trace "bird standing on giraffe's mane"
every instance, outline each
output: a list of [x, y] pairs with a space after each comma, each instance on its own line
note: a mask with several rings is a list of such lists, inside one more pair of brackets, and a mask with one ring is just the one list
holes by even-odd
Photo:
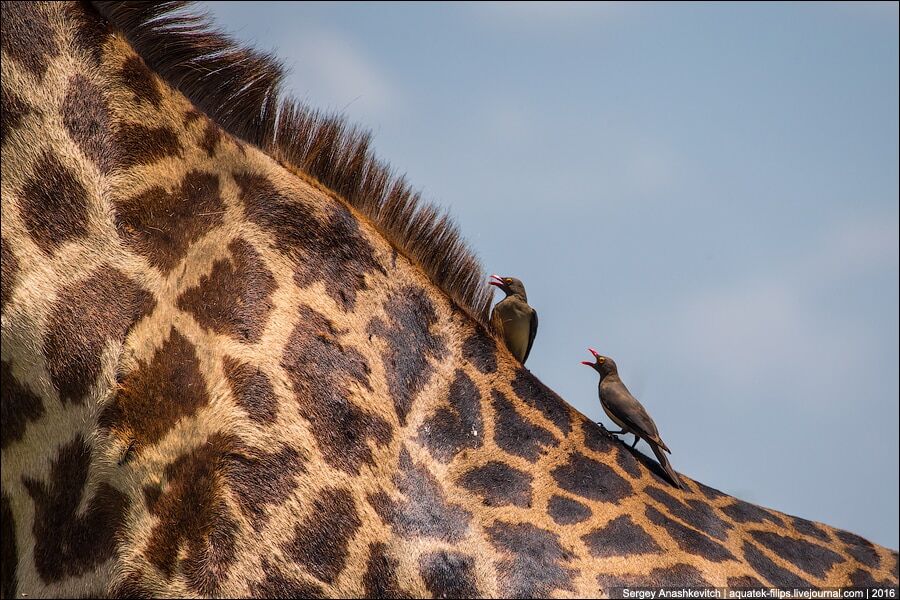
[[643, 406], [629, 391], [618, 375], [617, 366], [612, 359], [598, 354], [593, 348], [588, 348], [595, 358], [594, 362], [582, 361], [582, 364], [592, 367], [600, 374], [599, 395], [602, 407], [611, 420], [621, 427], [621, 431], [610, 433], [617, 434], [631, 433], [636, 437], [630, 448], [635, 447], [642, 437], [651, 448], [660, 464], [676, 487], [683, 489], [679, 478], [663, 452], [671, 452], [660, 436], [656, 425]]
[[500, 277], [492, 274], [490, 284], [500, 288], [507, 296], [494, 306], [491, 317], [491, 322], [494, 329], [502, 334], [507, 347], [511, 352], [523, 365], [528, 357], [533, 344], [538, 326], [537, 312], [528, 303], [524, 284], [518, 279], [511, 277]]

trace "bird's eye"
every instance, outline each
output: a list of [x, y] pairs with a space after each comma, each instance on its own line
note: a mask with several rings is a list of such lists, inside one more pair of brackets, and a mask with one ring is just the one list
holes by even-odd
[[511, 279], [507, 278], [505, 278], [504, 281], [506, 283], [511, 283]]

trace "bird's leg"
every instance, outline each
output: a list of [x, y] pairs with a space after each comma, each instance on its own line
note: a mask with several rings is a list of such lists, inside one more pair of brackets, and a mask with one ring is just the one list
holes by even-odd
[[615, 431], [611, 431], [607, 430], [608, 432], [609, 433], [613, 435], [619, 435], [627, 433], [625, 430]]
[[639, 438], [636, 434], [634, 437], [634, 441], [630, 448], [634, 449], [635, 448], [639, 440]]

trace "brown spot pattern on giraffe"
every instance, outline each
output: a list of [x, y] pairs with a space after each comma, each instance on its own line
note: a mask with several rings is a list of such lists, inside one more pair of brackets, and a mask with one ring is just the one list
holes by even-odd
[[45, 7], [36, 2], [3, 2], [3, 17], [0, 21], [0, 44], [3, 53], [20, 65], [40, 81], [45, 74], [49, 66], [50, 59], [59, 55], [60, 50], [55, 33], [48, 20]]
[[433, 598], [475, 598], [480, 596], [477, 586], [474, 561], [472, 557], [456, 552], [442, 550], [421, 555], [419, 562], [419, 571], [427, 589]]
[[617, 452], [618, 450], [615, 438], [599, 425], [589, 420], [583, 420], [581, 425], [585, 446], [592, 451], [602, 454], [608, 454], [612, 452]]
[[514, 468], [500, 461], [491, 461], [486, 464], [472, 469], [464, 473], [459, 479], [458, 483], [463, 488], [481, 496], [483, 503], [489, 506], [497, 506], [512, 505], [522, 507], [530, 507], [532, 499], [532, 483], [533, 477], [529, 474]]
[[626, 557], [641, 554], [655, 554], [661, 552], [661, 548], [645, 530], [633, 522], [630, 515], [625, 514], [612, 520], [601, 528], [596, 529], [581, 537], [592, 556], [599, 557], [622, 556]]
[[553, 469], [550, 474], [563, 490], [590, 500], [608, 502], [616, 504], [623, 498], [633, 494], [633, 489], [630, 483], [615, 472], [610, 466], [592, 459], [579, 452], [574, 452], [569, 455], [567, 462]]
[[712, 587], [710, 583], [703, 578], [699, 570], [692, 566], [679, 563], [670, 567], [653, 569], [648, 574], [634, 575], [598, 575], [597, 579], [599, 587], [608, 594], [610, 589], [626, 587], [634, 588], [639, 587], [684, 587], [688, 588], [705, 587]]
[[87, 214], [88, 192], [72, 170], [63, 164], [55, 154], [46, 151], [38, 160], [32, 172], [22, 188], [19, 204], [22, 220], [32, 239], [39, 248], [48, 255], [52, 254], [65, 243], [84, 236], [87, 232]]
[[191, 169], [185, 176], [180, 185], [170, 192], [162, 187], [156, 186], [136, 196], [117, 202], [115, 222], [120, 237], [127, 246], [146, 257], [151, 264], [166, 273], [172, 270], [183, 257], [190, 245], [221, 223], [224, 206], [220, 191], [218, 175]]
[[155, 108], [159, 108], [162, 98], [155, 76], [139, 56], [133, 55], [126, 59], [119, 73], [122, 85], [133, 93], [135, 102], [146, 102]]
[[272, 306], [271, 297], [277, 286], [274, 278], [255, 249], [243, 239], [235, 239], [228, 246], [230, 258], [216, 260], [209, 274], [202, 276], [198, 284], [182, 293], [177, 302], [179, 308], [191, 313], [201, 326], [217, 333], [232, 336], [245, 343], [254, 343], [259, 340]]
[[47, 322], [47, 332], [43, 345], [43, 349], [51, 379], [63, 402], [81, 403], [99, 374], [101, 363], [101, 355], [110, 340], [122, 342], [131, 326], [153, 310], [156, 302], [151, 295], [136, 283], [117, 270], [109, 267], [101, 267], [84, 280], [61, 292], [52, 307]]
[[199, 409], [210, 402], [204, 379], [200, 372], [200, 364], [194, 346], [174, 327], [168, 337], [149, 362], [141, 361], [138, 367], [128, 374], [122, 382], [112, 402], [101, 414], [99, 421], [101, 427], [108, 428], [120, 439], [133, 442], [137, 451], [162, 439], [180, 419], [195, 415]]
[[189, 587], [198, 594], [211, 595], [218, 593], [220, 586], [236, 556], [235, 544], [238, 526], [224, 498], [224, 474], [227, 456], [236, 446], [234, 438], [213, 433], [204, 444], [180, 456], [164, 468], [165, 484], [158, 500], [150, 507], [150, 512], [156, 519], [147, 544], [146, 557], [169, 580], [178, 572], [184, 576]]
[[250, 589], [251, 597], [258, 598], [282, 598], [286, 599], [303, 598], [325, 598], [326, 596], [320, 585], [311, 582], [301, 581], [288, 577], [264, 557], [261, 564], [264, 576], [261, 580], [250, 583]]
[[560, 525], [568, 525], [580, 523], [589, 518], [592, 514], [592, 510], [587, 506], [577, 501], [558, 495], [553, 495], [548, 502], [548, 513], [555, 522]]
[[101, 173], [107, 173], [112, 165], [112, 150], [109, 143], [111, 134], [109, 109], [101, 89], [81, 74], [76, 74], [69, 78], [67, 91], [62, 107], [63, 123], [69, 135], [85, 156], [97, 166]]
[[24, 118], [32, 112], [31, 107], [21, 98], [3, 86], [2, 89], [2, 96], [0, 100], [0, 144], [4, 143], [8, 134], [20, 127]]
[[474, 365], [482, 374], [490, 374], [496, 372], [497, 367], [496, 354], [496, 342], [491, 338], [480, 331], [467, 337], [462, 346], [462, 352], [464, 360]]
[[618, 447], [615, 451], [615, 455], [617, 463], [628, 475], [635, 478], [639, 478], [641, 474], [639, 463], [635, 458], [633, 454], [622, 447]]
[[859, 587], [875, 587], [879, 584], [869, 572], [861, 569], [857, 569], [851, 573], [850, 572], [849, 578], [852, 586]]
[[271, 382], [264, 372], [258, 367], [248, 363], [243, 363], [229, 356], [223, 356], [223, 369], [233, 396], [238, 405], [246, 412], [250, 419], [260, 425], [274, 423], [278, 414], [278, 403]]
[[803, 540], [794, 539], [771, 532], [754, 530], [749, 533], [758, 543], [805, 572], [820, 578], [825, 576], [833, 565], [842, 563], [846, 560], [838, 554], [823, 546]]
[[779, 566], [772, 561], [761, 551], [749, 541], [744, 541], [742, 549], [745, 561], [755, 570], [757, 574], [765, 578], [771, 585], [782, 587], [812, 587], [810, 582]]
[[0, 590], [3, 598], [13, 598], [17, 596], [17, 586], [18, 582], [17, 575], [18, 556], [15, 521], [12, 512], [10, 499], [4, 491], [0, 500], [0, 534], [2, 534], [2, 553], [0, 557], [2, 568], [0, 575]]
[[462, 370], [457, 369], [448, 391], [447, 405], [439, 407], [432, 416], [419, 427], [417, 441], [424, 445], [437, 460], [446, 463], [464, 449], [481, 447], [484, 431], [480, 400], [480, 393], [470, 378]]
[[381, 542], [374, 542], [369, 545], [369, 555], [365, 572], [363, 576], [364, 593], [366, 598], [378, 598], [399, 599], [412, 598], [413, 596], [401, 588], [397, 578], [398, 560], [389, 554], [387, 545]]
[[216, 149], [222, 137], [221, 131], [217, 125], [210, 120], [207, 120], [205, 124], [203, 136], [200, 143], [200, 147], [206, 152], [208, 157], [212, 158], [215, 154]]
[[651, 523], [663, 527], [682, 550], [714, 562], [721, 562], [735, 559], [732, 553], [722, 545], [714, 541], [706, 535], [683, 525], [664, 515], [652, 506], [646, 505], [645, 514]]
[[508, 598], [537, 598], [548, 597], [550, 593], [558, 589], [573, 591], [572, 579], [577, 575], [577, 571], [566, 566], [572, 554], [562, 546], [556, 534], [529, 523], [511, 523], [497, 521], [486, 529], [491, 543], [499, 552], [507, 553], [507, 557], [497, 562], [497, 573], [501, 596]]
[[746, 589], [753, 588], [762, 588], [766, 587], [764, 583], [752, 576], [748, 575], [742, 575], [744, 576], [730, 577], [727, 580], [727, 587], [732, 588], [742, 588]]
[[97, 484], [93, 496], [85, 505], [84, 510], [79, 510], [86, 492], [91, 460], [91, 450], [82, 437], [79, 436], [60, 447], [50, 467], [47, 483], [23, 475], [22, 482], [34, 504], [35, 515], [32, 531], [34, 538], [34, 563], [41, 580], [47, 584], [82, 575], [105, 561], [113, 554], [115, 537], [124, 524], [128, 500], [125, 495], [105, 482]]
[[400, 424], [404, 426], [415, 397], [428, 381], [433, 371], [428, 359], [440, 360], [446, 351], [444, 339], [430, 330], [438, 321], [434, 306], [421, 287], [406, 286], [392, 294], [385, 304], [387, 322], [379, 318], [373, 319], [367, 329], [367, 334], [383, 339], [388, 347], [382, 352], [382, 361], [387, 377], [389, 389]]
[[87, 10], [81, 3], [66, 3], [65, 10], [66, 18], [72, 23], [74, 28], [71, 41], [73, 47], [87, 53], [95, 65], [99, 65], [102, 59], [104, 45], [111, 32], [109, 23], [97, 14]]
[[5, 448], [9, 445], [22, 439], [29, 423], [38, 419], [44, 414], [44, 408], [41, 398], [32, 392], [28, 386], [19, 383], [12, 374], [11, 363], [3, 360], [0, 375], [0, 388], [2, 395], [2, 402], [0, 406], [0, 448]]
[[295, 526], [293, 539], [281, 547], [287, 556], [304, 567], [314, 576], [327, 583], [333, 583], [344, 568], [347, 557], [347, 549], [352, 538], [362, 524], [352, 496], [349, 491], [342, 489], [326, 489], [314, 501], [308, 517], [301, 523]]
[[716, 489], [705, 485], [699, 482], [694, 482], [702, 494], [711, 500], [716, 500], [722, 498], [727, 498], [727, 495]]
[[494, 439], [497, 445], [504, 451], [521, 457], [531, 462], [536, 462], [542, 454], [546, 452], [545, 448], [558, 446], [558, 442], [554, 435], [548, 430], [525, 419], [516, 409], [513, 403], [507, 399], [503, 393], [495, 389], [492, 392], [492, 405], [495, 413], [494, 426]]
[[715, 538], [723, 541], [727, 539], [729, 530], [734, 526], [720, 518], [716, 513], [714, 508], [708, 504], [695, 499], [689, 499], [684, 502], [677, 499], [662, 489], [647, 485], [644, 492], [650, 497], [664, 505], [670, 514], [678, 518], [686, 524]]
[[359, 352], [341, 343], [340, 333], [331, 321], [321, 314], [303, 305], [297, 313], [297, 323], [285, 347], [281, 362], [293, 385], [293, 390], [302, 416], [308, 420], [324, 459], [330, 466], [358, 475], [362, 463], [375, 465], [369, 439], [379, 446], [385, 446], [392, 438], [392, 428], [384, 419], [359, 407], [352, 399], [355, 387], [371, 392], [368, 364]]
[[511, 383], [512, 389], [516, 395], [530, 406], [537, 409], [565, 435], [571, 432], [571, 410], [559, 396], [525, 369], [521, 367], [517, 369], [515, 377]]
[[183, 122], [184, 125], [187, 126], [204, 116], [202, 112], [201, 112], [195, 108], [190, 108], [184, 113]]
[[641, 471], [639, 462], [628, 448], [627, 449], [603, 428], [591, 421], [584, 419], [581, 426], [586, 447], [592, 451], [604, 454], [613, 453], [617, 463], [627, 474], [634, 478], [641, 478]]
[[11, 297], [16, 283], [19, 269], [18, 261], [14, 254], [7, 243], [5, 238], [0, 237], [0, 310], [5, 309], [7, 303]]
[[125, 169], [135, 166], [152, 164], [166, 157], [180, 157], [184, 151], [177, 132], [165, 126], [152, 127], [136, 123], [118, 123], [114, 135], [114, 145], [117, 151], [115, 165], [120, 169]]
[[162, 486], [158, 483], [153, 483], [142, 486], [142, 491], [144, 498], [145, 505], [148, 510], [152, 512], [162, 493]]
[[849, 579], [852, 586], [859, 587], [874, 587], [897, 588], [897, 574], [896, 569], [893, 573], [893, 581], [890, 576], [883, 579], [876, 579], [871, 572], [858, 568], [849, 574]]
[[265, 511], [266, 506], [282, 503], [288, 499], [297, 486], [296, 476], [305, 472], [304, 463], [296, 449], [283, 446], [280, 450], [271, 453], [243, 448], [237, 448], [228, 455], [224, 465], [225, 477], [241, 510], [249, 519], [255, 530], [259, 531], [269, 518]]
[[845, 549], [854, 559], [867, 566], [873, 568], [878, 568], [880, 564], [881, 560], [879, 555], [873, 544], [860, 536], [844, 530], [835, 530], [836, 537], [845, 544]]
[[354, 307], [358, 291], [366, 289], [365, 276], [371, 272], [387, 273], [375, 258], [374, 250], [359, 229], [358, 222], [343, 204], [335, 201], [326, 215], [318, 216], [313, 208], [298, 198], [290, 198], [283, 194], [265, 177], [249, 173], [234, 173], [233, 176], [240, 189], [240, 194], [248, 219], [273, 234], [276, 248], [293, 260], [295, 282], [303, 288], [319, 281], [324, 284], [327, 294], [343, 309], [350, 310]]
[[831, 539], [826, 531], [819, 527], [819, 525], [812, 521], [798, 517], [791, 517], [791, 521], [796, 531], [802, 534], [814, 537], [827, 542], [831, 542]]
[[382, 520], [393, 528], [396, 534], [403, 538], [410, 539], [421, 537], [437, 538], [452, 543], [461, 540], [466, 534], [472, 515], [460, 506], [448, 502], [440, 485], [431, 473], [423, 466], [414, 464], [407, 450], [403, 448], [399, 457], [398, 470], [394, 477], [394, 482], [399, 492], [406, 498], [399, 501], [393, 500], [385, 491], [370, 495], [368, 500]]
[[784, 526], [785, 524], [783, 520], [773, 513], [759, 506], [736, 499], [734, 499], [733, 503], [720, 509], [723, 513], [737, 522], [742, 523], [761, 523], [768, 521], [777, 526]]

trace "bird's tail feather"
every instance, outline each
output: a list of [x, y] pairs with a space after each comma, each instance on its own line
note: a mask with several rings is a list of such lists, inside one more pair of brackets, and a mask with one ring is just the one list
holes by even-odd
[[649, 444], [657, 459], [663, 469], [667, 474], [674, 486], [680, 489], [684, 489], [679, 477], [672, 467], [661, 448], [654, 444]]

